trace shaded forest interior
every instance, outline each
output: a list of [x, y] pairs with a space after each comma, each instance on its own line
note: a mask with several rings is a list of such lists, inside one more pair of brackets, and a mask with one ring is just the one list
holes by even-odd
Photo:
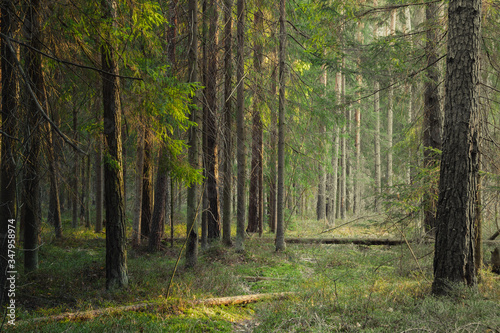
[[[83, 311], [149, 300], [159, 303], [151, 322], [157, 324], [161, 316], [182, 318], [194, 330], [294, 330], [306, 323], [289, 319], [290, 304], [297, 301], [304, 317], [323, 312], [311, 303], [323, 303], [332, 308], [331, 321], [314, 321], [313, 328], [335, 331], [380, 328], [382, 318], [366, 311], [356, 319], [337, 306], [350, 302], [338, 294], [356, 289], [344, 282], [350, 273], [368, 300], [352, 303], [358, 312], [370, 302], [371, 293], [389, 309], [399, 301], [410, 309], [410, 298], [425, 299], [426, 294], [454, 296], [460, 286], [487, 309], [478, 322], [486, 329], [500, 327], [498, 315], [500, 258], [498, 254], [500, 166], [499, 60], [500, 6], [494, 1], [381, 1], [158, 0], [94, 1], [0, 0], [1, 101], [0, 212], [0, 305], [10, 305], [8, 271], [16, 271], [18, 315], [29, 330], [32, 319], [69, 311]], [[232, 320], [213, 319], [213, 326], [202, 327], [182, 317], [202, 306], [183, 300], [241, 295], [250, 298], [253, 293], [274, 293], [261, 304], [225, 313]], [[272, 303], [281, 305], [275, 318], [255, 313], [272, 309]], [[69, 327], [52, 324], [59, 319], [48, 320], [43, 329], [59, 331]], [[139, 323], [130, 330], [149, 327], [148, 320], [130, 315]], [[393, 329], [409, 329], [410, 322], [395, 323], [386, 324]], [[199, 275], [221, 280], [212, 289]], [[91, 323], [86, 329], [111, 329], [105, 324]], [[464, 314], [465, 322], [450, 318], [464, 327], [474, 321]], [[85, 289], [65, 297], [64, 288]], [[102, 315], [90, 311], [87, 320]], [[124, 324], [120, 313], [115, 328]], [[266, 264], [264, 248], [271, 264]]]

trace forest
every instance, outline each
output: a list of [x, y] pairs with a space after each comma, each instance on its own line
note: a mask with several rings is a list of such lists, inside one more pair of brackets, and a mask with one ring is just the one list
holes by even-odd
[[0, 332], [500, 332], [500, 154], [500, 3], [492, 0], [100, 0], [0, 0], [1, 108], [0, 133]]

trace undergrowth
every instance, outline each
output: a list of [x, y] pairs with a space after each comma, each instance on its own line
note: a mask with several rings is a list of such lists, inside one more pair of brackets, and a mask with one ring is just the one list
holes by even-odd
[[[171, 275], [182, 244], [176, 242], [172, 249], [167, 241], [159, 253], [151, 254], [143, 248], [128, 250], [129, 287], [121, 291], [109, 292], [105, 291], [105, 234], [96, 234], [91, 231], [68, 229], [63, 240], [47, 239], [40, 249], [40, 270], [26, 275], [19, 266], [16, 299], [16, 325], [2, 328], [15, 332], [292, 332], [402, 332], [406, 331], [435, 332], [500, 332], [500, 278], [487, 270], [483, 270], [478, 292], [463, 292], [452, 298], [436, 298], [430, 295], [432, 276], [432, 246], [428, 244], [413, 244], [410, 252], [407, 246], [320, 245], [288, 244], [285, 252], [275, 252], [272, 234], [266, 234], [261, 238], [253, 236], [246, 240], [244, 252], [240, 253], [217, 242], [200, 252], [199, 265], [193, 269], [187, 269], [180, 263], [170, 289], [170, 299], [165, 299]], [[289, 300], [267, 301], [245, 306], [195, 306], [191, 301], [204, 298], [275, 292], [297, 292]], [[115, 307], [148, 302], [154, 305], [146, 310], [95, 315], [84, 320], [72, 320], [33, 322], [34, 318], [46, 317], [63, 313]], [[379, 230], [374, 234], [366, 224], [345, 226], [322, 236], [351, 237], [356, 234], [367, 234], [377, 237], [387, 236], [388, 231]], [[294, 221], [296, 229], [302, 229], [304, 221]], [[324, 231], [324, 226], [316, 226], [316, 232]], [[22, 252], [17, 259], [22, 264]], [[247, 277], [262, 278], [253, 280]]]

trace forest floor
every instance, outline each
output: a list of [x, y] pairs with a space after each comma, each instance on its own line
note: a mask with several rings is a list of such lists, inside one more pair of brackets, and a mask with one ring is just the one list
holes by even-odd
[[[16, 326], [7, 325], [7, 317], [2, 326], [3, 330], [15, 332], [500, 332], [500, 277], [484, 269], [477, 293], [466, 290], [458, 291], [455, 297], [438, 298], [431, 296], [433, 244], [417, 244], [388, 246], [384, 245], [371, 246], [348, 244], [288, 244], [285, 252], [274, 252], [273, 234], [253, 235], [247, 239], [243, 254], [217, 243], [199, 253], [199, 263], [195, 269], [184, 269], [182, 255], [166, 300], [167, 290], [182, 244], [175, 241], [173, 249], [166, 240], [162, 252], [151, 254], [144, 249], [128, 250], [129, 287], [123, 291], [105, 292], [105, 235], [82, 229], [65, 229], [64, 240], [54, 240], [48, 226], [44, 226], [44, 242], [40, 249], [40, 269], [25, 275], [22, 270], [22, 252], [18, 253], [18, 279], [16, 283]], [[313, 220], [292, 221], [287, 227], [287, 237], [374, 237], [389, 238], [395, 236], [379, 227], [375, 228], [367, 221], [355, 223], [321, 234], [326, 227]], [[284, 292], [295, 292], [287, 297], [240, 305], [209, 305], [195, 302], [206, 298]], [[79, 313], [100, 309], [109, 309], [76, 319], [67, 318], [55, 320], [49, 317], [63, 313]], [[118, 306], [149, 303], [137, 311], [109, 311]], [[176, 237], [183, 235], [182, 226], [177, 226]], [[490, 252], [491, 244], [484, 247], [485, 254]]]

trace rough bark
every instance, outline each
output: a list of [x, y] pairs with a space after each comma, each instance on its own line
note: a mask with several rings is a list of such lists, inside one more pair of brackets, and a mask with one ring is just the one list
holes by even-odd
[[47, 153], [49, 168], [49, 180], [50, 184], [49, 205], [49, 209], [47, 221], [50, 224], [54, 227], [56, 238], [62, 238], [62, 226], [60, 205], [59, 194], [59, 186], [58, 182], [59, 178], [59, 172], [57, 164], [56, 155], [55, 143], [53, 139], [53, 135], [52, 126], [48, 123], [47, 134]]
[[155, 187], [154, 207], [151, 226], [151, 230], [149, 238], [148, 249], [151, 252], [155, 252], [160, 250], [161, 240], [164, 233], [164, 229], [165, 219], [167, 200], [169, 168], [169, 155], [164, 143], [163, 142], [160, 150], [159, 163]]
[[136, 173], [135, 182], [136, 188], [135, 192], [136, 198], [135, 196], [134, 215], [133, 220], [132, 243], [132, 247], [138, 247], [141, 242], [141, 220], [143, 189], [143, 182], [142, 184], [143, 176], [144, 152], [144, 145], [145, 127], [142, 123], [142, 116], [139, 120], [137, 131], [136, 163]]
[[85, 221], [85, 227], [89, 229], [91, 228], [90, 213], [90, 204], [91, 196], [90, 198], [91, 190], [91, 165], [90, 156], [85, 156], [84, 160], [85, 162], [84, 174], [82, 188], [82, 199], [84, 200], [81, 207], [82, 209], [81, 213]]
[[[390, 192], [393, 185], [393, 130], [394, 96], [394, 87], [393, 85], [394, 81], [391, 74], [388, 92], [388, 102], [387, 125], [388, 151], [387, 154], [387, 187]], [[396, 14], [396, 10], [392, 9], [390, 15], [389, 36], [395, 36]], [[391, 73], [391, 68], [389, 68], [389, 73]]]
[[153, 205], [154, 201], [153, 192], [153, 144], [154, 136], [151, 128], [146, 123], [145, 127], [144, 140], [144, 156], [142, 174], [142, 198], [141, 221], [141, 235], [143, 239], [147, 239], [150, 235], [151, 223], [153, 211]]
[[[198, 246], [198, 234], [199, 216], [198, 212], [199, 190], [199, 186], [194, 183], [188, 188], [187, 199], [187, 234], [188, 240], [186, 250], [186, 267], [193, 267], [197, 264]], [[198, 39], [197, 32], [198, 28], [197, 5], [197, 0], [189, 0], [188, 5], [188, 19], [190, 39], [188, 54], [189, 72], [188, 82], [198, 82]], [[189, 131], [188, 145], [189, 143], [188, 159], [191, 166], [196, 169], [200, 168], [199, 153], [199, 134], [196, 127], [191, 127]], [[200, 124], [199, 113], [196, 107], [191, 108], [190, 120]], [[197, 93], [192, 100], [193, 105], [197, 105]]]
[[[360, 170], [361, 148], [361, 94], [359, 90], [361, 89], [363, 83], [361, 74], [356, 74], [356, 80], [358, 88], [357, 97], [358, 101], [357, 106], [355, 110], [355, 162], [353, 180], [354, 189], [353, 190], [353, 212], [355, 215], [359, 213], [361, 209], [361, 198], [359, 176], [360, 178]], [[364, 26], [363, 23], [359, 22], [357, 31], [356, 35], [356, 39], [359, 44], [363, 44], [363, 37], [362, 30]], [[361, 63], [361, 59], [356, 60], [359, 67]]]
[[245, 8], [246, 0], [237, 0], [237, 58], [236, 56], [237, 71], [236, 80], [238, 85], [237, 90], [236, 110], [237, 116], [237, 162], [238, 166], [237, 175], [237, 226], [236, 251], [244, 251], [245, 227], [245, 211], [246, 197], [245, 192], [246, 170], [246, 154], [244, 116], [245, 111], [244, 106], [244, 49], [245, 45], [244, 36]]
[[97, 148], [96, 146], [95, 165], [95, 175], [96, 207], [96, 211], [95, 232], [98, 233], [102, 232], [103, 224], [103, 169], [102, 156], [103, 152], [102, 145], [102, 137], [99, 133], [96, 142]]
[[[277, 158], [276, 150], [277, 142], [277, 115], [276, 108], [272, 107], [271, 113], [270, 146], [269, 166], [270, 170], [269, 177], [269, 226], [272, 233], [276, 232], [277, 212], [276, 206], [277, 204], [277, 164], [276, 166]], [[273, 106], [277, 104], [275, 99], [277, 82], [276, 57], [276, 48], [273, 48], [272, 58], [274, 62], [272, 62], [274, 69], [272, 70], [270, 84], [270, 95], [272, 96]]]
[[[262, 102], [261, 98], [262, 92], [260, 88], [260, 78], [254, 78], [253, 105], [252, 145], [252, 156], [250, 178], [249, 207], [247, 232], [262, 234], [263, 218], [262, 212], [263, 202], [263, 185], [262, 181], [263, 161], [263, 129], [260, 111]], [[254, 15], [254, 28], [256, 32], [254, 39], [254, 46], [253, 51], [254, 53], [253, 62], [255, 73], [261, 73], [262, 69], [263, 54], [262, 35], [264, 33], [262, 8], [263, 2], [259, 0], [256, 4]]]
[[[320, 162], [319, 169], [319, 182], [318, 186], [317, 205], [317, 221], [324, 220], [326, 216], [327, 197], [326, 193], [327, 187], [327, 175], [325, 171], [325, 166]], [[320, 136], [324, 135], [325, 129], [324, 131], [324, 126], [320, 126]]]
[[[427, 65], [424, 98], [423, 137], [424, 156], [423, 163], [425, 168], [433, 168], [437, 166], [439, 162], [439, 156], [434, 149], [441, 149], [442, 144], [441, 139], [441, 111], [439, 91], [438, 87], [440, 79], [438, 64], [436, 62], [438, 58], [437, 41], [437, 24], [439, 5], [438, 3], [430, 3], [426, 5], [426, 19], [429, 23], [430, 27], [427, 31], [426, 45], [425, 49], [427, 57]], [[424, 195], [422, 204], [424, 209], [424, 227], [425, 231], [434, 234], [436, 225], [436, 194], [433, 190], [431, 193], [427, 192]], [[428, 184], [433, 180], [428, 179]]]
[[224, 244], [228, 245], [232, 245], [231, 236], [231, 227], [232, 213], [231, 209], [232, 191], [232, 158], [233, 154], [232, 137], [232, 118], [233, 114], [232, 97], [232, 79], [233, 75], [232, 56], [232, 16], [233, 0], [224, 0], [224, 9], [225, 13], [224, 20], [225, 21], [224, 52], [224, 128], [223, 126], [224, 157], [222, 165], [223, 179], [223, 233], [222, 235]]
[[278, 118], [278, 173], [277, 206], [277, 227], [275, 244], [276, 248], [276, 251], [284, 251], [286, 246], [285, 241], [284, 210], [284, 175], [285, 161], [284, 157], [285, 131], [285, 96], [286, 74], [286, 24], [286, 0], [280, 0], [279, 3], [280, 12], [279, 21], [280, 32], [279, 39], [279, 51], [278, 55], [279, 59], [279, 85]]
[[445, 119], [443, 147], [437, 213], [437, 225], [434, 264], [434, 279], [432, 287], [433, 294], [450, 294], [456, 285], [476, 286], [477, 282], [474, 247], [476, 238], [474, 224], [476, 216], [477, 192], [479, 165], [478, 135], [479, 129], [479, 96], [478, 92], [479, 76], [479, 51], [481, 32], [481, 0], [466, 1], [460, 0], [451, 0], [448, 9], [448, 20], [449, 24], [448, 35], [446, 80]]
[[[121, 126], [121, 118], [119, 92], [118, 67], [115, 61], [115, 54], [110, 38], [111, 32], [107, 30], [101, 47], [103, 102], [103, 111], [105, 146], [104, 168], [106, 221], [106, 290], [127, 287], [128, 281], [125, 224], [124, 193]], [[117, 5], [115, 0], [102, 0], [103, 18], [109, 20], [109, 25], [106, 29], [116, 29], [116, 11]]]
[[[347, 133], [347, 120], [346, 111], [344, 108], [344, 123], [341, 130], [342, 133], [340, 141], [340, 164], [341, 162], [340, 171], [340, 192], [339, 201], [340, 215], [340, 219], [344, 220], [346, 218], [347, 204], [347, 144], [346, 139]], [[341, 89], [341, 96], [340, 100], [345, 106], [345, 76], [341, 71], [340, 75]]]
[[205, 250], [208, 246], [208, 216], [209, 212], [208, 189], [208, 161], [209, 151], [207, 141], [208, 136], [207, 129], [207, 125], [209, 113], [208, 98], [208, 67], [207, 44], [209, 43], [208, 28], [210, 17], [209, 13], [207, 13], [207, 0], [203, 0], [201, 3], [202, 13], [201, 15], [202, 21], [200, 45], [201, 49], [200, 66], [200, 70], [201, 82], [204, 88], [202, 95], [201, 93], [202, 116], [201, 133], [202, 139], [201, 148], [202, 164], [204, 180], [202, 196], [201, 225], [201, 248]]
[[[381, 178], [381, 165], [380, 130], [380, 95], [379, 91], [380, 89], [380, 85], [378, 81], [374, 81], [374, 103], [375, 123], [374, 146], [374, 155], [375, 159], [374, 172], [374, 181], [375, 179], [374, 188], [374, 196], [375, 198], [374, 203], [374, 207], [375, 211], [380, 211]], [[377, 39], [379, 36], [378, 26], [376, 22], [373, 29], [374, 31], [374, 39]], [[378, 0], [374, 0], [374, 7], [378, 7]]]
[[374, 84], [374, 88], [375, 92], [374, 97], [374, 111], [376, 119], [375, 120], [375, 136], [374, 140], [375, 156], [375, 203], [374, 205], [375, 211], [380, 211], [381, 178], [381, 161], [380, 138], [380, 107], [379, 90], [380, 88], [378, 80]]
[[31, 86], [26, 89], [31, 89], [36, 95], [29, 98], [26, 123], [26, 147], [24, 168], [22, 208], [21, 216], [24, 227], [24, 243], [25, 259], [24, 263], [25, 271], [32, 271], [38, 269], [38, 250], [40, 231], [41, 218], [39, 209], [40, 203], [40, 170], [41, 130], [40, 126], [42, 119], [37, 103], [40, 103], [41, 107], [46, 107], [46, 102], [44, 94], [44, 87], [41, 55], [33, 51], [40, 49], [42, 45], [41, 36], [41, 17], [40, 19], [41, 8], [40, 1], [36, 0], [30, 2], [27, 8], [25, 23], [26, 38], [30, 47], [25, 53], [25, 59], [29, 80]]
[[328, 217], [327, 215], [329, 225], [334, 226], [336, 222], [337, 201], [338, 197], [337, 193], [338, 191], [338, 173], [339, 159], [340, 137], [340, 131], [339, 127], [336, 127], [333, 134], [334, 138], [332, 145], [333, 145], [332, 154], [332, 173], [329, 177], [329, 190]]
[[218, 71], [217, 56], [218, 43], [217, 34], [218, 12], [218, 1], [214, 0], [210, 0], [209, 5], [209, 15], [210, 21], [208, 35], [209, 35], [207, 49], [207, 67], [206, 98], [206, 115], [204, 127], [204, 132], [206, 135], [206, 154], [204, 158], [206, 165], [206, 193], [208, 201], [207, 220], [208, 241], [212, 241], [220, 239], [221, 230], [219, 208], [217, 165], [217, 141], [218, 133], [216, 121], [217, 109], [217, 69]]
[[[0, 191], [0, 215], [2, 218], [0, 222], [0, 308], [6, 303], [6, 293], [4, 293], [4, 287], [6, 282], [8, 267], [8, 239], [9, 219], [15, 219], [17, 210], [16, 201], [16, 164], [15, 141], [14, 139], [17, 135], [17, 120], [18, 115], [17, 92], [17, 82], [14, 73], [14, 69], [13, 65], [16, 61], [16, 54], [12, 52], [4, 38], [0, 38], [1, 83], [2, 87], [1, 94], [1, 121], [3, 134], [1, 138]], [[11, 37], [13, 32], [13, 8], [11, 0], [2, 0], [0, 3], [0, 32], [6, 36]], [[11, 224], [16, 227], [16, 220]]]
[[[80, 172], [79, 163], [80, 157], [75, 149], [74, 153], [72, 169], [71, 180], [71, 194], [72, 220], [71, 224], [72, 228], [78, 228], [78, 218], [79, 196], [78, 186], [79, 182], [79, 170]], [[73, 110], [73, 140], [78, 143], [78, 122], [77, 111], [76, 106]]]

